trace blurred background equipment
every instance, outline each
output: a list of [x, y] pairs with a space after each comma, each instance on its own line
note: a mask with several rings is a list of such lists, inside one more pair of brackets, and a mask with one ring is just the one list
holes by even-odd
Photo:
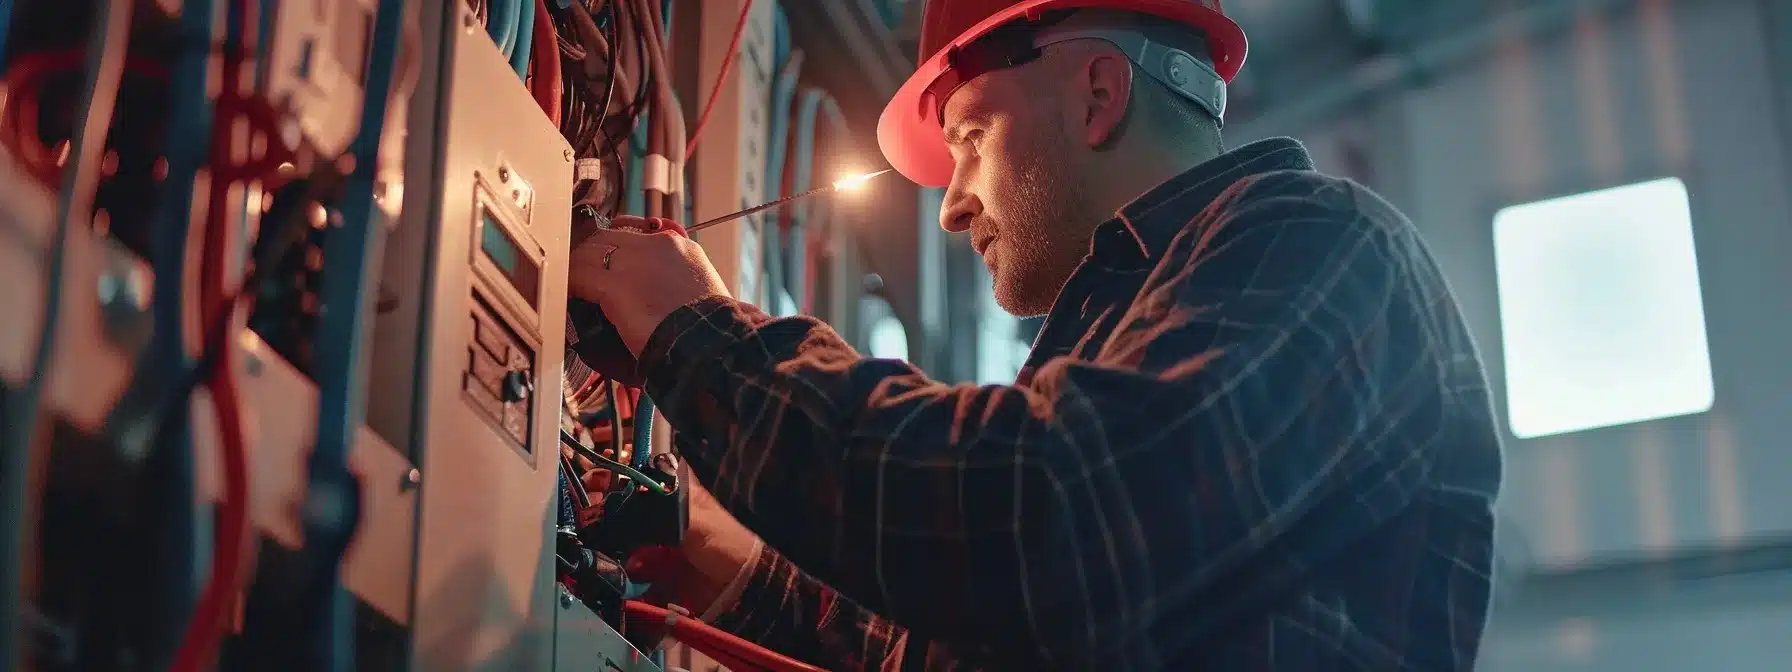
[[[592, 228], [621, 213], [698, 223], [883, 168], [870, 134], [884, 103], [914, 66], [920, 0], [0, 0], [0, 315], [0, 668], [42, 670], [518, 670], [811, 669], [637, 601], [649, 587], [625, 568], [682, 540], [687, 504], [672, 429], [641, 391], [597, 375], [573, 356], [590, 307], [566, 300], [566, 254]], [[1779, 670], [1792, 651], [1792, 466], [1781, 438], [1792, 433], [1792, 263], [1792, 4], [1778, 0], [1232, 0], [1225, 8], [1251, 34], [1251, 60], [1230, 89], [1228, 145], [1276, 134], [1302, 138], [1324, 170], [1370, 184], [1414, 218], [1450, 278], [1482, 346], [1510, 429], [1497, 604], [1480, 670]], [[943, 381], [1011, 382], [1040, 324], [1001, 313], [969, 243], [938, 228], [941, 192], [884, 177], [857, 193], [794, 202], [695, 233], [736, 294], [777, 314], [816, 314], [869, 355], [910, 359]]]

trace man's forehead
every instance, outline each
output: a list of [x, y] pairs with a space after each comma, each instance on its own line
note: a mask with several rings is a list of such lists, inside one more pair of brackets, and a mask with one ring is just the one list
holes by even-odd
[[998, 110], [1002, 102], [992, 81], [1010, 73], [1002, 72], [995, 72], [986, 74], [959, 87], [948, 99], [942, 113], [949, 140], [957, 127], [966, 124], [986, 121]]

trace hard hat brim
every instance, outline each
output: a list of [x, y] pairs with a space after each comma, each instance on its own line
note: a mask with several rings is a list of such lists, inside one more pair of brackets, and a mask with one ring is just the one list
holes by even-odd
[[1141, 13], [1188, 25], [1206, 36], [1214, 69], [1229, 84], [1243, 65], [1249, 47], [1243, 30], [1224, 14], [1193, 0], [1026, 0], [994, 14], [959, 35], [918, 66], [914, 74], [906, 80], [881, 113], [877, 129], [878, 145], [892, 167], [914, 183], [928, 187], [945, 187], [950, 181], [954, 164], [943, 138], [943, 130], [924, 99], [927, 89], [944, 73], [951, 52], [1020, 17], [1033, 19], [1048, 11], [1070, 9], [1108, 9]]

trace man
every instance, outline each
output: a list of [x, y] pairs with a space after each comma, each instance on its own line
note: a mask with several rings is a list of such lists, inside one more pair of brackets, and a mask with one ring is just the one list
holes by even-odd
[[[812, 318], [775, 319], [731, 297], [696, 243], [669, 235], [605, 230], [575, 251], [571, 293], [602, 305], [668, 419], [682, 432], [682, 453], [715, 500], [699, 493], [682, 569], [669, 576], [685, 603], [725, 629], [828, 668], [1443, 670], [1472, 668], [1489, 604], [1493, 503], [1501, 476], [1498, 433], [1481, 364], [1443, 278], [1409, 222], [1362, 186], [1317, 174], [1300, 144], [1278, 138], [1223, 152], [1218, 130], [1226, 82], [1244, 60], [1244, 35], [1216, 7], [1187, 0], [1027, 0], [1020, 2], [935, 2], [926, 10], [922, 65], [882, 115], [878, 140], [895, 169], [923, 185], [948, 185], [940, 225], [967, 234], [991, 271], [999, 304], [1016, 315], [1048, 315], [1025, 372], [1014, 386], [944, 385], [901, 361], [865, 359]], [[764, 549], [721, 510], [725, 509], [765, 540]]]

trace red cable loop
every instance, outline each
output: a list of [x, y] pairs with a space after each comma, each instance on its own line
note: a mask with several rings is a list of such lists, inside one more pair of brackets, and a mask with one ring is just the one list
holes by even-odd
[[643, 628], [651, 632], [670, 630], [667, 634], [733, 670], [759, 669], [774, 672], [824, 672], [821, 668], [798, 661], [716, 628], [696, 618], [643, 602], [630, 600], [624, 603], [625, 629]]
[[[7, 93], [0, 109], [0, 141], [17, 159], [31, 175], [50, 188], [59, 188], [62, 168], [58, 154], [45, 144], [37, 129], [39, 118], [39, 91], [45, 78], [80, 68], [86, 57], [80, 48], [21, 54], [5, 74]], [[246, 124], [251, 136], [263, 139], [266, 150], [261, 156], [238, 161], [232, 157], [223, 161], [217, 160], [223, 148], [214, 142], [211, 167], [215, 178], [229, 182], [250, 181], [277, 182], [283, 175], [282, 167], [295, 161], [296, 153], [279, 142], [280, 113], [271, 103], [260, 97], [227, 92], [215, 103], [214, 122], [228, 128], [237, 124]], [[131, 55], [126, 61], [126, 69], [130, 74], [165, 79], [168, 75], [165, 65]]]

